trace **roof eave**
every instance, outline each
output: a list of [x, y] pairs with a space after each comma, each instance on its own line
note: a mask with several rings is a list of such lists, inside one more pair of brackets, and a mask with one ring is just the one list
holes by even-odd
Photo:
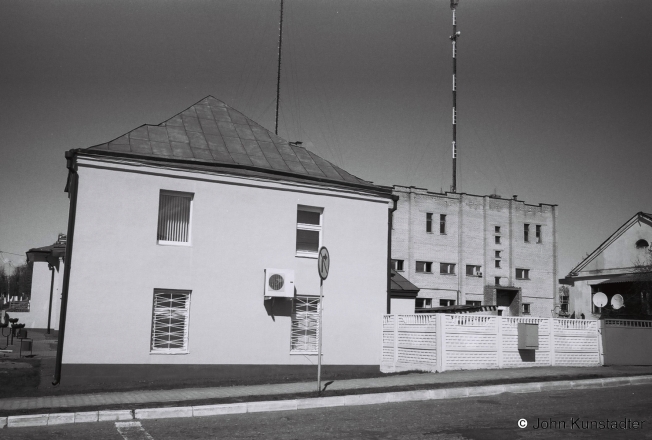
[[155, 157], [140, 155], [135, 153], [105, 150], [74, 149], [69, 151], [73, 154], [80, 156], [105, 156], [130, 159], [147, 163], [153, 163], [160, 162], [183, 165], [188, 165], [201, 166], [209, 168], [214, 167], [248, 170], [281, 177], [290, 177], [323, 184], [333, 185], [370, 192], [385, 198], [393, 199], [391, 188], [372, 184], [364, 185], [351, 182], [336, 180], [314, 176], [291, 173], [283, 171], [247, 165], [217, 162], [210, 162], [174, 157]]

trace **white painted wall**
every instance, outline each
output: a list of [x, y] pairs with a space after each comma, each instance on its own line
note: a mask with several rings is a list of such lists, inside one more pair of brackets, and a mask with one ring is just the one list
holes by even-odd
[[391, 312], [393, 314], [415, 314], [415, 299], [401, 298], [391, 298], [390, 302]]
[[[297, 295], [319, 295], [319, 281], [316, 259], [295, 257], [297, 205], [323, 207], [323, 244], [328, 247], [332, 259], [329, 278], [324, 282], [324, 305], [323, 360], [325, 364], [356, 365], [380, 365], [380, 328], [386, 305], [387, 225], [388, 199], [327, 191], [323, 188], [149, 168], [125, 167], [128, 171], [88, 168], [80, 159], [78, 200], [63, 363], [121, 364], [316, 364], [316, 356], [290, 355], [290, 316], [268, 316], [263, 301], [264, 268], [285, 268], [295, 270]], [[191, 290], [189, 329], [189, 354], [177, 355], [150, 354], [153, 293], [156, 288]], [[170, 190], [194, 193], [191, 246], [163, 246], [156, 243], [159, 190]]]
[[[11, 317], [19, 318], [19, 323], [25, 323], [27, 328], [47, 329], [50, 294], [51, 278], [51, 272], [48, 268], [48, 263], [38, 261], [33, 263], [33, 267], [30, 307], [30, 312], [10, 312]], [[61, 260], [58, 273], [55, 268], [52, 302], [51, 329], [58, 330], [61, 300], [61, 291], [64, 265]]]

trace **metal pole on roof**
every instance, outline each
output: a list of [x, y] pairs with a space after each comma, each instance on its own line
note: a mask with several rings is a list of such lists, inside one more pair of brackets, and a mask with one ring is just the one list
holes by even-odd
[[279, 32], [278, 55], [278, 60], [277, 83], [276, 104], [275, 127], [275, 134], [279, 135], [278, 134], [279, 110], [280, 89], [281, 69], [282, 42], [283, 16], [283, 8], [284, 0], [281, 0], [280, 5], [280, 19]]
[[453, 63], [452, 90], [453, 103], [452, 116], [452, 130], [453, 134], [452, 147], [452, 181], [451, 192], [455, 193], [457, 189], [456, 162], [457, 158], [456, 131], [457, 116], [456, 105], [456, 55], [457, 49], [456, 45], [457, 39], [460, 35], [460, 33], [456, 27], [456, 7], [458, 6], [459, 0], [451, 0], [450, 5], [452, 12], [453, 33], [450, 37], [452, 44], [452, 59]]

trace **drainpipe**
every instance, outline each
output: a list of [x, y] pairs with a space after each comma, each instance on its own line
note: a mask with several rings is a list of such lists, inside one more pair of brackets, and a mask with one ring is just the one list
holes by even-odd
[[67, 161], [67, 167], [69, 171], [69, 180], [67, 188], [70, 197], [69, 216], [67, 232], [67, 238], [62, 289], [61, 309], [60, 314], [58, 342], [54, 378], [52, 385], [56, 387], [60, 382], [64, 339], [66, 320], [67, 305], [71, 267], [77, 199], [78, 183], [79, 176], [77, 172], [76, 155], [76, 150], [70, 150], [65, 153]]
[[391, 243], [393, 222], [392, 219], [392, 215], [397, 209], [397, 202], [400, 198], [396, 195], [392, 195], [393, 206], [388, 212], [388, 242], [387, 247], [388, 251], [387, 262], [387, 305], [386, 303], [387, 314], [391, 314], [391, 269], [392, 265], [391, 252]]
[[51, 283], [49, 301], [48, 321], [47, 328], [47, 334], [50, 334], [51, 322], [52, 304], [53, 296], [54, 274], [54, 268], [55, 267], [50, 264], [48, 264], [48, 266], [51, 271]]

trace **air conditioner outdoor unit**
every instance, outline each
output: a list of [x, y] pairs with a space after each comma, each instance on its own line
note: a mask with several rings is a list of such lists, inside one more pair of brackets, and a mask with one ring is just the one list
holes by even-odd
[[265, 281], [264, 294], [265, 298], [276, 297], [286, 297], [290, 298], [294, 297], [294, 271], [287, 269], [275, 269], [267, 268], [265, 271]]

